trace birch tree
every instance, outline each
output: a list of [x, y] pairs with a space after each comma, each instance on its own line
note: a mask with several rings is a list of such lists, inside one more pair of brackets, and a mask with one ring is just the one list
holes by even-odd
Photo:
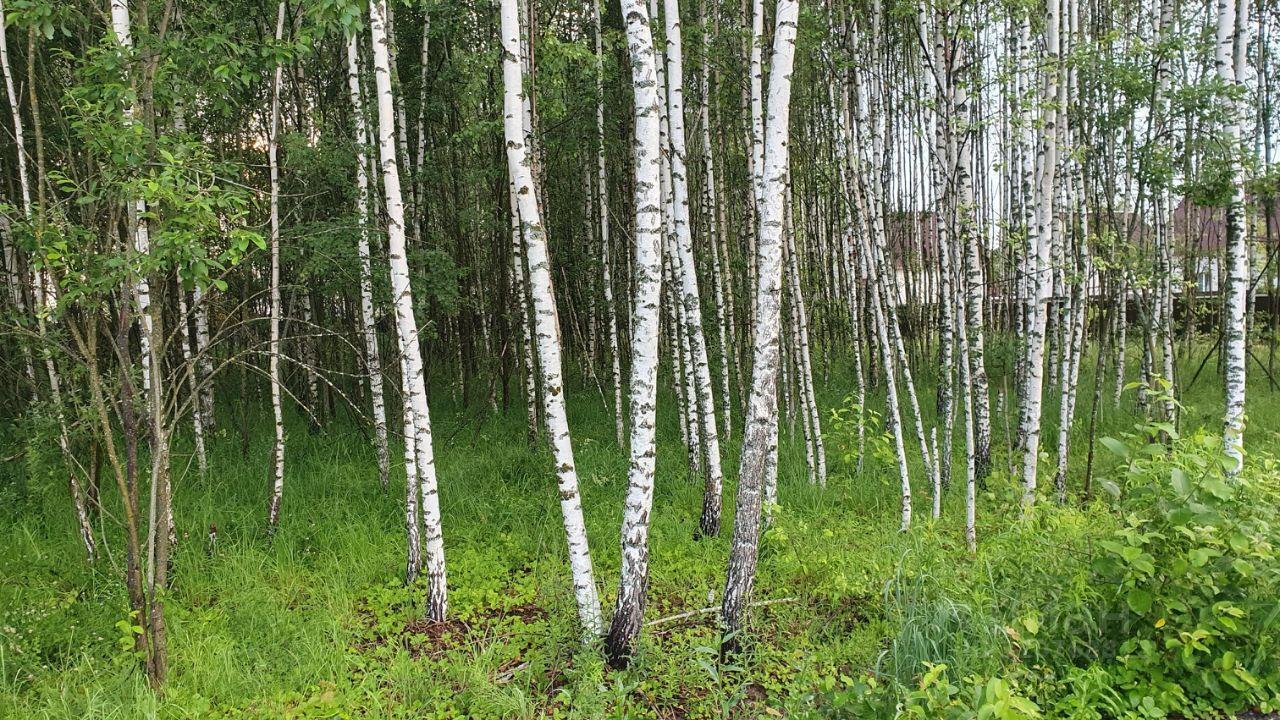
[[389, 463], [386, 412], [382, 381], [382, 370], [372, 294], [372, 276], [369, 241], [369, 186], [367, 149], [369, 145], [360, 80], [357, 34], [352, 33], [347, 44], [348, 89], [352, 105], [357, 153], [356, 162], [358, 241], [357, 251], [360, 263], [360, 284], [361, 327], [365, 348], [365, 367], [370, 389], [380, 483], [384, 489], [388, 486]]
[[596, 116], [597, 144], [596, 149], [599, 226], [601, 277], [608, 329], [616, 439], [620, 447], [624, 444], [625, 427], [623, 418], [622, 387], [618, 338], [617, 310], [614, 298], [611, 255], [609, 187], [605, 148], [605, 135], [604, 56], [602, 46], [602, 27], [599, 0], [591, 0], [596, 58]]
[[[284, 468], [285, 434], [282, 403], [282, 390], [280, 370], [281, 320], [282, 311], [280, 287], [280, 242], [278, 136], [280, 121], [280, 92], [283, 69], [281, 61], [276, 59], [271, 89], [270, 125], [268, 129], [267, 149], [270, 175], [270, 245], [271, 260], [270, 281], [269, 379], [271, 392], [275, 437], [273, 456], [274, 474], [267, 519], [268, 533], [273, 533], [278, 524], [284, 484]], [[282, 0], [277, 4], [277, 18], [274, 41], [279, 44], [283, 37], [286, 3]]]
[[689, 423], [700, 422], [697, 434], [701, 442], [705, 483], [703, 508], [699, 529], [703, 535], [713, 536], [719, 533], [722, 476], [715, 402], [705, 337], [702, 325], [702, 313], [690, 222], [684, 120], [683, 55], [679, 0], [664, 0], [664, 15], [667, 49], [667, 110], [669, 129], [671, 180], [675, 257], [672, 263], [676, 264], [690, 362], [686, 367], [698, 412], [690, 414]]
[[631, 339], [630, 408], [630, 462], [621, 533], [621, 560], [619, 592], [604, 647], [610, 663], [616, 667], [624, 666], [632, 655], [642, 625], [648, 579], [648, 532], [653, 499], [656, 458], [655, 427], [657, 394], [660, 306], [662, 286], [662, 221], [660, 108], [662, 100], [657, 90], [657, 62], [647, 6], [643, 0], [620, 0], [628, 44], [634, 100], [634, 132], [633, 143], [635, 216], [633, 274], [635, 283]]
[[[415, 469], [421, 488], [421, 515], [423, 523], [423, 545], [428, 583], [427, 617], [435, 621], [444, 621], [447, 611], [447, 582], [440, 507], [422, 356], [418, 338], [419, 330], [413, 307], [413, 294], [406, 251], [404, 207], [400, 195], [400, 182], [395, 135], [396, 117], [389, 59], [390, 48], [387, 35], [385, 0], [373, 0], [369, 5], [371, 39], [377, 101], [378, 143], [386, 216], [392, 294], [395, 310], [398, 339], [408, 393], [406, 399], [412, 416]], [[410, 475], [405, 481], [411, 485], [414, 481]]]
[[[66, 467], [68, 484], [80, 536], [87, 558], [92, 562], [97, 554], [97, 542], [92, 531], [86, 499], [71, 452], [70, 437], [64, 410], [60, 375], [53, 354], [45, 349], [43, 356], [50, 394], [58, 425], [58, 442]], [[16, 164], [23, 217], [29, 223], [35, 221], [35, 212], [43, 213], [43, 208], [33, 209], [30, 177], [28, 173], [21, 104], [16, 91], [7, 46], [7, 29], [3, 2], [0, 0], [0, 69], [3, 73], [13, 124], [14, 141], [17, 147]], [[43, 340], [46, 335], [46, 316], [56, 300], [55, 286], [51, 278], [43, 268], [38, 268], [32, 273], [33, 299], [38, 336]], [[26, 311], [18, 265], [18, 250], [11, 245], [8, 238], [10, 230], [7, 222], [2, 230], [5, 240], [5, 261], [11, 294], [16, 309], [20, 314]], [[27, 365], [27, 373], [34, 386], [35, 376], [30, 357], [24, 346], [24, 361]]]
[[1027, 266], [1029, 270], [1031, 290], [1028, 294], [1028, 322], [1023, 351], [1023, 379], [1020, 391], [1018, 436], [1023, 490], [1022, 504], [1029, 508], [1035, 501], [1040, 443], [1045, 341], [1048, 312], [1047, 304], [1052, 290], [1049, 250], [1055, 215], [1056, 180], [1058, 161], [1057, 131], [1060, 61], [1060, 14], [1056, 0], [1048, 0], [1045, 34], [1046, 69], [1042, 97], [1039, 146], [1037, 153], [1037, 177], [1035, 223], [1034, 228], [1028, 228]]
[[[1226, 225], [1227, 289], [1225, 300], [1223, 341], [1226, 380], [1225, 385], [1224, 450], [1235, 465], [1235, 473], [1240, 469], [1244, 458], [1243, 437], [1245, 417], [1245, 388], [1247, 353], [1246, 311], [1248, 287], [1250, 280], [1247, 239], [1245, 235], [1243, 169], [1238, 157], [1242, 136], [1242, 105], [1237, 101], [1228, 103], [1227, 118], [1222, 129], [1228, 153], [1231, 157], [1231, 192], [1226, 209]], [[1214, 65], [1219, 78], [1226, 87], [1235, 88], [1243, 83], [1246, 53], [1241, 40], [1248, 35], [1240, 30], [1248, 24], [1248, 3], [1231, 0], [1217, 0]]]
[[533, 165], [523, 125], [524, 109], [524, 72], [520, 57], [520, 28], [517, 0], [502, 0], [501, 17], [503, 52], [504, 126], [507, 162], [524, 240], [531, 293], [533, 297], [538, 356], [542, 376], [545, 420], [556, 466], [561, 509], [568, 545], [568, 552], [580, 624], [585, 636], [599, 636], [602, 630], [600, 608], [588, 545], [572, 445], [565, 407], [560, 342], [547, 242], [532, 171]]
[[756, 298], [751, 391], [740, 465], [737, 508], [722, 605], [722, 652], [733, 652], [740, 647], [755, 577], [758, 552], [764, 481], [777, 428], [777, 375], [779, 366], [784, 208], [785, 190], [789, 166], [790, 94], [799, 11], [797, 0], [778, 0], [775, 11], [774, 42], [769, 83], [768, 110], [764, 134], [764, 157], [761, 171], [763, 204], [758, 227]]

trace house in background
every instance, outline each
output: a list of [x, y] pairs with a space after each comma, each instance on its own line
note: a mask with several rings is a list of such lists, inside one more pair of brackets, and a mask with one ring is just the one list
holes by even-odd
[[[1225, 208], [1200, 205], [1185, 196], [1173, 210], [1173, 237], [1175, 257], [1175, 276], [1181, 281], [1185, 276], [1181, 269], [1187, 264], [1195, 270], [1193, 276], [1187, 279], [1194, 284], [1195, 291], [1202, 294], [1215, 294], [1221, 291], [1225, 276], [1223, 263], [1226, 240]], [[1268, 259], [1280, 237], [1280, 203], [1273, 203], [1264, 225], [1260, 212], [1265, 212], [1249, 198], [1250, 210], [1246, 232], [1250, 247], [1251, 280], [1256, 280], [1267, 266]], [[1258, 294], [1270, 294], [1276, 287], [1275, 266], [1268, 269], [1268, 279], [1257, 285]]]

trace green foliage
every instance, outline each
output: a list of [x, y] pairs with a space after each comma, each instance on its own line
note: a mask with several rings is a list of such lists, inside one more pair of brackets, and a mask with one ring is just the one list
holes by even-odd
[[1120, 688], [1164, 686], [1156, 701], [1166, 709], [1181, 712], [1248, 708], [1274, 699], [1280, 691], [1280, 663], [1275, 646], [1280, 637], [1276, 624], [1280, 611], [1274, 600], [1280, 588], [1280, 568], [1274, 552], [1279, 530], [1272, 526], [1276, 505], [1274, 460], [1264, 458], [1257, 471], [1229, 477], [1219, 436], [1201, 431], [1174, 441], [1169, 450], [1151, 441], [1169, 432], [1162, 424], [1149, 424], [1128, 438], [1125, 470], [1119, 482], [1125, 498], [1125, 525], [1111, 538], [1098, 543], [1102, 553], [1094, 565], [1100, 584], [1110, 589], [1115, 613], [1110, 625], [1126, 639], [1118, 646], [1115, 671]]
[[[234, 430], [210, 438], [210, 477], [176, 476], [178, 545], [168, 606], [173, 675], [163, 698], [153, 694], [127, 661], [126, 597], [113, 568], [84, 565], [55, 452], [0, 466], [7, 488], [19, 474], [30, 486], [27, 499], [0, 523], [0, 717], [103, 718], [493, 718], [719, 718], [788, 716], [802, 718], [1157, 718], [1276, 703], [1274, 525], [1280, 470], [1259, 450], [1272, 436], [1261, 433], [1240, 480], [1223, 477], [1214, 435], [1189, 431], [1165, 445], [1166, 427], [1134, 422], [1122, 407], [1104, 427], [1119, 454], [1099, 447], [1095, 470], [1118, 489], [1086, 506], [1045, 507], [1019, 518], [1016, 482], [1005, 473], [993, 475], [978, 499], [979, 553], [971, 557], [963, 543], [962, 492], [947, 493], [941, 521], [921, 518], [909, 534], [897, 532], [896, 461], [874, 420], [868, 426], [864, 471], [856, 474], [856, 410], [844, 395], [852, 373], [836, 366], [821, 405], [841, 408], [824, 427], [832, 454], [827, 488], [806, 483], [802, 438], [780, 438], [780, 505], [763, 539], [755, 600], [787, 600], [754, 609], [748, 651], [731, 665], [717, 663], [714, 612], [646, 627], [637, 660], [627, 672], [606, 670], [596, 648], [580, 648], [549, 459], [523, 442], [523, 408], [478, 420], [437, 391], [432, 405], [451, 584], [451, 622], [435, 627], [421, 620], [424, 587], [403, 584], [403, 479], [384, 494], [377, 484], [372, 449], [356, 427], [335, 421], [320, 434], [294, 432], [284, 522], [270, 543], [262, 537], [262, 459], [271, 453], [270, 417], [250, 414], [250, 453], [243, 457]], [[647, 620], [715, 606], [729, 536], [694, 541], [702, 483], [688, 475], [671, 398], [662, 398]], [[611, 414], [588, 385], [571, 381], [568, 395], [590, 539], [606, 609], [612, 604], [626, 461], [614, 443]], [[1185, 400], [1184, 427], [1212, 421], [1217, 399], [1205, 385]], [[4, 439], [52, 444], [47, 412], [27, 428], [4, 427]], [[1239, 668], [1258, 681], [1240, 691], [1222, 676]], [[1204, 630], [1186, 666], [1178, 641]], [[211, 553], [201, 539], [212, 521], [219, 527], [219, 545]], [[1260, 427], [1273, 420], [1267, 405], [1250, 412]], [[1178, 526], [1180, 510], [1214, 513]], [[108, 486], [103, 507], [114, 512], [119, 500]], [[290, 412], [291, 430], [306, 419]]]

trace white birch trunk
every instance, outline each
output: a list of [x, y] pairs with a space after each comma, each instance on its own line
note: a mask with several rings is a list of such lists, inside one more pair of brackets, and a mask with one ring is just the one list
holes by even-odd
[[[150, 299], [149, 281], [145, 273], [138, 273], [133, 282], [134, 301], [138, 311], [142, 374], [146, 389], [146, 404], [152, 443], [149, 526], [146, 552], [147, 562], [147, 579], [152, 591], [151, 614], [151, 639], [157, 638], [156, 624], [164, 623], [154, 596], [157, 577], [164, 579], [171, 519], [168, 461], [169, 453], [167, 434], [162, 419], [164, 410], [161, 361], [163, 350], [156, 341], [164, 336], [155, 332], [155, 319]], [[128, 211], [133, 239], [133, 249], [140, 257], [151, 254], [145, 200], [139, 197], [128, 202]], [[112, 27], [119, 47], [130, 52], [133, 47], [128, 6], [126, 0], [111, 0]], [[123, 123], [128, 126], [136, 122], [138, 107], [132, 103], [123, 110]]]
[[[1243, 443], [1247, 355], [1246, 306], [1250, 277], [1244, 219], [1243, 168], [1238, 159], [1232, 158], [1232, 194], [1226, 209], [1227, 290], [1225, 296], [1223, 356], [1225, 367], [1224, 451], [1234, 463], [1236, 473], [1243, 463], [1244, 451]], [[1243, 17], [1238, 18], [1235, 0], [1217, 0], [1215, 66], [1219, 79], [1229, 87], [1242, 83], [1245, 69], [1243, 43], [1238, 43], [1241, 28], [1247, 21], [1247, 8]], [[1223, 129], [1228, 151], [1234, 155], [1240, 152], [1243, 114], [1239, 105], [1228, 108], [1228, 118]]]
[[732, 323], [732, 307], [726, 308], [727, 297], [731, 303], [731, 294], [727, 289], [728, 263], [720, 258], [723, 249], [722, 228], [716, 183], [717, 179], [712, 145], [710, 108], [711, 78], [708, 47], [709, 41], [705, 2], [702, 2], [701, 12], [703, 44], [700, 65], [701, 90], [699, 106], [699, 121], [701, 128], [703, 171], [703, 201], [706, 232], [709, 239], [715, 297], [720, 363], [721, 394], [719, 408], [723, 437], [730, 438], [732, 428], [730, 367], [733, 363], [729, 350], [733, 342]]
[[406, 400], [411, 406], [416, 467], [421, 491], [421, 514], [423, 522], [425, 564], [429, 582], [427, 615], [431, 620], [442, 621], [447, 613], [447, 582], [441, 518], [429, 414], [421, 351], [418, 341], [418, 324], [413, 312], [412, 290], [406, 252], [405, 217], [400, 192], [400, 180], [395, 139], [395, 111], [389, 57], [389, 46], [385, 24], [385, 0], [374, 0], [370, 4], [370, 26], [377, 97], [378, 141], [385, 202], [392, 294], [395, 307], [399, 342], [409, 392]]
[[680, 20], [679, 0], [664, 0], [664, 14], [667, 48], [666, 56], [667, 64], [668, 115], [673, 205], [674, 244], [690, 359], [686, 369], [690, 377], [697, 413], [690, 416], [690, 421], [702, 423], [699, 429], [705, 484], [703, 509], [699, 530], [706, 535], [713, 536], [719, 533], [722, 484], [722, 475], [715, 401], [703, 326], [701, 304], [692, 238], [689, 207], [684, 116], [683, 53]]
[[521, 353], [520, 360], [524, 368], [523, 379], [527, 416], [527, 440], [530, 447], [537, 443], [541, 422], [538, 405], [537, 381], [535, 376], [537, 367], [529, 331], [529, 312], [525, 279], [524, 242], [514, 184], [508, 181], [508, 190], [510, 225], [512, 244], [512, 291], [516, 301], [519, 318], [514, 324]]
[[591, 0], [595, 35], [596, 72], [597, 182], [601, 251], [602, 280], [608, 325], [612, 383], [614, 399], [615, 432], [618, 445], [623, 446], [625, 433], [624, 408], [622, 398], [620, 359], [618, 340], [617, 310], [614, 298], [611, 262], [610, 211], [605, 145], [604, 100], [604, 57], [602, 45], [602, 28], [599, 0]]
[[[969, 307], [966, 301], [972, 297], [971, 290], [960, 291], [958, 280], [955, 298], [957, 345], [959, 356], [960, 395], [964, 408], [966, 465], [965, 516], [965, 531], [966, 545], [971, 553], [975, 553], [977, 548], [976, 525], [976, 466], [977, 454], [975, 426], [974, 396], [971, 349], [968, 333], [973, 320], [968, 316]], [[957, 273], [957, 280], [962, 273]]]
[[418, 213], [414, 218], [415, 230], [414, 239], [420, 239], [420, 234], [425, 221], [426, 208], [425, 189], [425, 175], [423, 171], [426, 159], [427, 144], [426, 133], [426, 99], [427, 95], [430, 40], [430, 7], [423, 3], [421, 10], [423, 15], [422, 38], [420, 53], [419, 98], [416, 121], [417, 137], [414, 182]]
[[[807, 311], [803, 295], [793, 233], [783, 242], [788, 242], [787, 253], [787, 272], [793, 309], [796, 363], [805, 429], [809, 447], [807, 454], [811, 459], [811, 481], [825, 488], [827, 477], [825, 449], [821, 434], [820, 414], [817, 406], [812, 367]], [[787, 192], [788, 207], [794, 208], [791, 198], [791, 189], [788, 185]]]
[[663, 227], [661, 185], [661, 99], [657, 89], [657, 63], [648, 10], [643, 0], [620, 0], [627, 35], [635, 106], [633, 149], [635, 173], [635, 219], [633, 277], [635, 283], [632, 325], [632, 358], [630, 384], [630, 465], [621, 534], [621, 563], [619, 591], [606, 642], [606, 652], [612, 665], [625, 665], [632, 653], [642, 625], [648, 574], [648, 531], [652, 506], [656, 455], [655, 428], [659, 354]]
[[1020, 412], [1018, 434], [1023, 490], [1022, 503], [1025, 509], [1034, 504], [1036, 488], [1040, 441], [1045, 342], [1048, 313], [1047, 303], [1052, 289], [1049, 251], [1054, 220], [1058, 147], [1056, 131], [1059, 75], [1060, 71], [1059, 32], [1060, 17], [1056, 0], [1050, 0], [1048, 18], [1046, 22], [1046, 67], [1039, 154], [1035, 229], [1030, 232], [1028, 263], [1031, 269], [1031, 289], [1024, 349], [1024, 375], [1020, 395]]
[[421, 570], [421, 515], [418, 490], [421, 479], [417, 468], [414, 417], [410, 400], [411, 392], [408, 382], [410, 375], [406, 370], [405, 355], [400, 358], [402, 405], [402, 414], [404, 433], [405, 495], [406, 563], [406, 584], [412, 586]]
[[[144, 387], [151, 388], [152, 360], [151, 346], [153, 338], [149, 281], [145, 273], [138, 273], [133, 282], [133, 298], [139, 319], [140, 357]], [[128, 201], [128, 212], [130, 228], [133, 235], [133, 251], [141, 257], [150, 254], [150, 243], [145, 200], [139, 197]], [[111, 0], [112, 27], [118, 44], [127, 52], [133, 51], [129, 13], [127, 0]], [[136, 104], [129, 104], [122, 110], [124, 125], [132, 125], [136, 120], [137, 109]]]
[[197, 459], [197, 464], [200, 477], [207, 477], [208, 466], [205, 441], [205, 430], [199, 400], [197, 374], [191, 348], [189, 328], [190, 317], [186, 294], [179, 281], [178, 292], [178, 334], [189, 393], [193, 396], [192, 411], [193, 436]]
[[367, 157], [369, 141], [360, 81], [358, 41], [356, 35], [352, 33], [347, 46], [348, 88], [352, 104], [357, 150], [356, 174], [357, 180], [358, 255], [360, 262], [361, 328], [365, 346], [365, 366], [370, 387], [380, 485], [385, 489], [389, 483], [389, 458], [386, 411], [382, 379], [382, 368], [373, 303], [371, 257], [369, 241], [370, 195]]
[[[271, 262], [270, 283], [269, 377], [271, 392], [275, 436], [274, 453], [274, 476], [267, 517], [268, 532], [273, 533], [278, 523], [284, 483], [284, 460], [285, 440], [280, 369], [280, 334], [281, 316], [280, 269], [279, 171], [277, 153], [277, 135], [280, 123], [280, 91], [283, 68], [278, 59], [275, 65], [271, 93], [270, 126], [268, 130], [268, 155], [270, 171], [270, 247]], [[283, 37], [286, 3], [282, 0], [278, 4], [275, 40], [278, 44]]]
[[198, 373], [200, 411], [202, 415], [202, 422], [206, 431], [212, 433], [216, 427], [214, 404], [214, 372], [209, 330], [208, 311], [209, 296], [197, 284], [193, 290], [192, 299], [195, 329], [196, 368]]
[[565, 408], [560, 349], [547, 243], [534, 183], [532, 164], [523, 121], [524, 74], [520, 59], [518, 7], [516, 0], [501, 0], [504, 96], [504, 130], [508, 168], [515, 193], [526, 249], [526, 257], [535, 312], [538, 356], [542, 372], [545, 416], [556, 465], [561, 506], [580, 624], [585, 635], [594, 637], [601, 633], [601, 615], [589, 551], [573, 452]]
[[[63, 408], [59, 374], [52, 354], [45, 350], [43, 355], [50, 388], [50, 398], [56, 412], [59, 429], [59, 446], [67, 465], [68, 483], [82, 544], [90, 561], [96, 558], [96, 541], [93, 535], [83, 491], [80, 484], [71, 453], [69, 433]], [[29, 175], [27, 169], [22, 116], [7, 52], [7, 29], [3, 4], [0, 0], [0, 69], [3, 73], [14, 125], [18, 175], [24, 217], [31, 222], [33, 215]], [[43, 269], [34, 269], [32, 275], [38, 336], [43, 339], [46, 333], [45, 318], [56, 302], [56, 285]], [[18, 270], [17, 249], [9, 243], [9, 226], [6, 219], [2, 230], [4, 237], [5, 262], [15, 309], [20, 313], [26, 313]], [[24, 351], [26, 371], [34, 386], [35, 374], [31, 356]]]
[[751, 392], [741, 461], [737, 508], [722, 604], [722, 623], [725, 634], [721, 649], [732, 650], [740, 646], [755, 577], [761, 521], [762, 489], [776, 443], [777, 422], [777, 378], [779, 359], [784, 203], [789, 164], [790, 95], [799, 7], [797, 0], [778, 0], [764, 141], [765, 151], [761, 168], [763, 205], [759, 221], [757, 252], [758, 269]]

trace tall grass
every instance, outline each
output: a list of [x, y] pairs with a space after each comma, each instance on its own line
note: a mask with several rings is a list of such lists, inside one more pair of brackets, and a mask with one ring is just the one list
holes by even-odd
[[[700, 661], [716, 639], [712, 612], [645, 632], [637, 668], [607, 675], [592, 650], [578, 650], [557, 498], [548, 453], [526, 447], [522, 407], [496, 416], [452, 404], [447, 390], [436, 388], [433, 413], [453, 613], [474, 629], [464, 646], [429, 648], [408, 635], [373, 644], [370, 626], [398, 634], [421, 614], [422, 588], [402, 588], [404, 479], [395, 473], [386, 493], [379, 486], [373, 452], [364, 434], [344, 419], [311, 434], [302, 415], [289, 414], [282, 526], [272, 539], [264, 534], [271, 440], [269, 417], [251, 413], [248, 452], [243, 454], [230, 416], [238, 400], [225, 399], [206, 479], [184, 471], [175, 478], [175, 515], [179, 536], [169, 607], [173, 679], [164, 697], [153, 696], [118, 642], [127, 604], [114, 562], [83, 563], [55, 457], [39, 457], [31, 423], [15, 418], [0, 426], [3, 444], [32, 454], [0, 464], [0, 718], [331, 717], [343, 708], [360, 709], [369, 717], [531, 717], [555, 707], [562, 716], [597, 717], [605, 713], [721, 715], [728, 704], [776, 705], [831, 672], [874, 672], [908, 680], [930, 661], [977, 672], [1013, 652], [1061, 652], [1083, 657], [1096, 650], [1089, 617], [1041, 617], [1039, 621], [1079, 628], [1079, 648], [1036, 649], [1006, 632], [1053, 593], [1088, 593], [1087, 587], [1049, 587], [1072, 577], [1067, 564], [1045, 568], [1056, 552], [1031, 546], [1036, 532], [1068, 543], [1085, 536], [1087, 512], [1064, 516], [1059, 527], [1027, 529], [1006, 513], [1013, 492], [1008, 478], [994, 477], [979, 507], [979, 557], [971, 560], [963, 550], [961, 494], [953, 487], [940, 522], [923, 521], [907, 536], [896, 532], [897, 491], [892, 464], [870, 457], [861, 475], [835, 457], [827, 489], [808, 486], [801, 437], [783, 432], [780, 454], [781, 508], [763, 543], [757, 598], [797, 598], [756, 611], [754, 624], [759, 642], [732, 688], [716, 696]], [[671, 398], [664, 396], [659, 416], [659, 459], [652, 532], [649, 618], [703, 608], [721, 589], [729, 535], [694, 542], [703, 483], [688, 473]], [[593, 387], [580, 383], [569, 392], [571, 420], [590, 543], [607, 612], [615, 591], [627, 453], [614, 442], [611, 413]], [[1275, 447], [1280, 410], [1257, 377], [1251, 384], [1249, 447]], [[1204, 377], [1184, 401], [1188, 425], [1217, 423], [1219, 386]], [[824, 419], [854, 391], [851, 368], [837, 365], [818, 392]], [[1099, 434], [1114, 433], [1139, 420], [1129, 398], [1116, 409], [1105, 399]], [[104, 486], [102, 536], [113, 555], [121, 548], [120, 532], [107, 514], [118, 512], [118, 497]], [[1084, 458], [1082, 430], [1073, 430], [1075, 486]], [[500, 613], [527, 604], [546, 616], [516, 620]], [[1057, 398], [1047, 398], [1045, 438], [1054, 437]], [[735, 475], [737, 446], [725, 442], [725, 467]], [[931, 388], [921, 386], [926, 422], [932, 422]], [[734, 483], [726, 485], [726, 519], [733, 516]], [[185, 468], [186, 439], [180, 437], [175, 458]], [[1003, 385], [999, 367], [993, 367], [992, 394]], [[218, 527], [216, 548], [205, 541], [211, 523]], [[1092, 397], [1080, 398], [1079, 415], [1086, 418]], [[995, 416], [995, 440], [1003, 443], [1002, 418]], [[918, 455], [912, 452], [914, 478], [921, 479]], [[867, 407], [883, 407], [878, 391]]]

